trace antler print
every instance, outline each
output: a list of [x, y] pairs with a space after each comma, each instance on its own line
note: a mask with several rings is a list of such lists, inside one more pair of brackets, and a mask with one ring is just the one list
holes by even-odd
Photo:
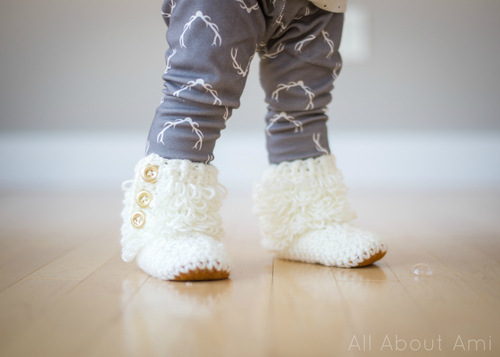
[[206, 164], [208, 165], [214, 158], [214, 156], [209, 154], [207, 156], [207, 160], [205, 161], [205, 165]]
[[172, 14], [174, 7], [175, 9], [176, 3], [172, 0], [170, 5], [171, 11], [170, 9], [170, 13], [166, 13], [162, 11], [162, 14], [164, 18], [170, 18]]
[[173, 49], [173, 51], [171, 55], [167, 58], [166, 67], [166, 71], [165, 69], [164, 74], [168, 74], [167, 73], [171, 68], [170, 61], [173, 56], [177, 53], [177, 50], [175, 49]]
[[222, 43], [222, 39], [219, 33], [219, 29], [217, 25], [209, 20], [211, 20], [212, 19], [208, 16], [204, 15], [201, 11], [197, 11], [195, 15], [190, 18], [189, 22], [188, 22], [184, 25], [184, 29], [179, 39], [180, 46], [186, 48], [184, 41], [184, 35], [194, 21], [199, 18], [203, 20], [207, 27], [210, 27], [211, 29], [214, 33], [214, 39], [212, 43], [212, 45], [217, 45], [217, 41], [220, 47]]
[[245, 70], [242, 69], [241, 65], [237, 62], [237, 58], [238, 48], [232, 48], [231, 51], [231, 57], [233, 61], [233, 66], [237, 71], [238, 74], [244, 76], [242, 77], [246, 77], [249, 71], [249, 67], [253, 58], [255, 54], [250, 57], [248, 61], [248, 63]]
[[272, 58], [272, 59], [276, 58], [279, 53], [283, 51], [285, 47], [284, 43], [280, 43], [276, 51], [272, 53], [265, 53], [262, 57], [261, 55], [261, 59]]
[[338, 71], [342, 66], [342, 64], [341, 63], [337, 63], [334, 68], [333, 71], [332, 75], [335, 81], [337, 79], [338, 75]]
[[284, 119], [291, 123], [293, 123], [295, 127], [294, 132], [295, 133], [297, 133], [300, 129], [300, 132], [303, 132], [303, 128], [302, 123], [298, 120], [294, 119], [294, 117], [287, 115], [286, 112], [280, 112], [280, 113], [273, 116], [270, 120], [270, 124], [266, 127], [266, 131], [269, 136], [272, 136], [270, 132], [269, 131], [270, 127], [274, 124], [280, 119]]
[[286, 28], [287, 27], [283, 24], [282, 19], [283, 19], [283, 15], [282, 13], [276, 21], [276, 24], [280, 27], [281, 27], [282, 30], [285, 30]]
[[227, 121], [229, 117], [229, 107], [227, 106], [225, 106], [225, 112], [223, 116], [224, 121], [227, 122]]
[[323, 36], [324, 40], [328, 45], [330, 48], [330, 50], [326, 57], [328, 60], [333, 55], [334, 51], [334, 43], [329, 37], [329, 33], [324, 30], [322, 30], [321, 33]]
[[308, 35], [304, 40], [297, 42], [297, 43], [294, 48], [297, 52], [301, 53], [302, 48], [305, 42], [311, 41], [315, 39], [317, 37], [314, 35]]
[[304, 16], [308, 16], [310, 13], [310, 9], [311, 8], [307, 7], [303, 16], [297, 16], [293, 19], [296, 20], [303, 18]]
[[305, 110], [313, 109], [314, 107], [313, 100], [315, 96], [315, 95], [311, 90], [309, 87], [305, 86], [303, 81], [299, 80], [301, 81], [295, 82], [291, 82], [287, 85], [283, 84], [279, 84], [276, 89], [272, 94], [272, 99], [275, 99], [278, 103], [279, 92], [284, 89], [288, 90], [289, 89], [293, 87], [297, 87], [298, 86], [302, 88], [309, 99], [309, 102], [306, 107]]
[[189, 123], [192, 129], [192, 132], [195, 132], [199, 139], [192, 148], [194, 149], [198, 148], [198, 150], [201, 150], [204, 136], [202, 132], [198, 129], [199, 125], [198, 123], [192, 121], [191, 117], [187, 117], [183, 119], [178, 119], [173, 122], [166, 122], [164, 125], [164, 129], [158, 134], [157, 139], [157, 143], [160, 143], [164, 144], [163, 139], [164, 132], [170, 128], [175, 128], [179, 124], [186, 122]]
[[259, 7], [258, 3], [250, 7], [247, 6], [243, 0], [236, 0], [239, 4], [240, 2], [240, 7], [245, 10], [249, 13], [254, 10], [258, 10], [259, 8]]
[[321, 133], [313, 133], [312, 137], [313, 139], [314, 144], [315, 142], [316, 148], [317, 150], [326, 154], [329, 154], [328, 150], [322, 147], [319, 141]]
[[173, 96], [179, 97], [179, 94], [183, 91], [191, 88], [199, 84], [200, 85], [209, 93], [214, 97], [214, 100], [213, 105], [222, 105], [222, 102], [218, 96], [218, 95], [217, 91], [213, 89], [213, 87], [209, 84], [204, 82], [204, 80], [200, 78], [201, 79], [197, 79], [194, 81], [189, 81], [187, 85], [183, 85], [181, 89], [173, 93]]

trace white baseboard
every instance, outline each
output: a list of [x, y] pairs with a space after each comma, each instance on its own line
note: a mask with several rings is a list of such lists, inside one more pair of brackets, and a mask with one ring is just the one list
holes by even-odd
[[[405, 189], [469, 189], [500, 188], [500, 133], [336, 133], [330, 136], [331, 149], [337, 157], [338, 166], [344, 173], [348, 186], [359, 189], [386, 189], [390, 188]], [[123, 180], [132, 178], [134, 163], [142, 157], [145, 144], [144, 136], [138, 134], [64, 133], [32, 134], [21, 133], [17, 134], [0, 134], [0, 189], [92, 189], [116, 189]], [[267, 166], [264, 134], [246, 133], [225, 133], [217, 143], [214, 163], [219, 169], [221, 182], [230, 188], [248, 188], [256, 181]]]

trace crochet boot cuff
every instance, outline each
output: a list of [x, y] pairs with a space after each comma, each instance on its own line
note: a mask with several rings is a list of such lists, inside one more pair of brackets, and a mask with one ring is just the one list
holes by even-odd
[[135, 180], [125, 181], [122, 187], [126, 191], [122, 216], [124, 222], [121, 229], [122, 257], [125, 261], [132, 261], [142, 247], [158, 237], [172, 237], [195, 233], [207, 235], [219, 241], [224, 235], [221, 218], [218, 211], [226, 194], [226, 190], [217, 180], [218, 170], [210, 164], [194, 163], [188, 160], [172, 160], [162, 158], [156, 154], [151, 154], [139, 161], [135, 168]]
[[261, 181], [254, 186], [253, 198], [255, 203], [254, 208], [254, 214], [258, 217], [264, 237], [261, 244], [270, 251], [279, 251], [285, 249], [294, 238], [310, 231], [326, 228], [329, 224], [347, 222], [355, 218], [355, 213], [350, 211], [347, 196], [348, 188], [344, 185], [342, 173], [336, 168], [334, 156], [330, 154], [304, 160], [297, 160], [270, 166], [264, 173]]

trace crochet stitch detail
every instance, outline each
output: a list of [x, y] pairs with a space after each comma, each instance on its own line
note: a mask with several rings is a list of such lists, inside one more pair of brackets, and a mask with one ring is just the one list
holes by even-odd
[[311, 263], [319, 263], [328, 266], [334, 266], [348, 268], [355, 267], [364, 261], [375, 255], [387, 251], [387, 244], [382, 243], [380, 237], [373, 233], [354, 227], [347, 223], [340, 224], [336, 223], [322, 230], [310, 232], [292, 242], [288, 248], [274, 253], [277, 257], [289, 260]]
[[285, 249], [294, 239], [311, 231], [322, 230], [333, 224], [347, 222], [355, 218], [355, 213], [350, 211], [347, 196], [347, 188], [343, 182], [343, 174], [336, 168], [334, 155], [330, 154], [304, 160], [298, 160], [271, 165], [264, 173], [261, 182], [254, 186], [253, 198], [255, 202], [254, 213], [258, 218], [263, 235], [262, 245], [267, 249], [273, 251], [279, 251]]
[[204, 270], [204, 269], [231, 272], [230, 260], [223, 244], [210, 236], [195, 234], [196, 235], [175, 236], [168, 239], [161, 238], [153, 240], [138, 253], [137, 258], [137, 265], [144, 271], [151, 275], [163, 280], [173, 280], [182, 273], [186, 274], [197, 269]]
[[[123, 187], [125, 191], [124, 207], [122, 212], [123, 224], [121, 230], [122, 257], [124, 261], [131, 261], [138, 255], [138, 265], [151, 275], [164, 279], [171, 279], [180, 273], [199, 268], [205, 268], [230, 271], [229, 260], [220, 240], [224, 235], [221, 218], [218, 212], [227, 191], [217, 180], [218, 171], [212, 164], [194, 163], [188, 160], [165, 159], [155, 154], [151, 154], [139, 161], [135, 168], [135, 179], [124, 183]], [[158, 166], [157, 182], [146, 182], [141, 176], [142, 170], [149, 165]], [[151, 193], [152, 199], [148, 207], [142, 209], [136, 201], [136, 195], [143, 189]], [[146, 218], [143, 228], [135, 228], [130, 221], [131, 217], [135, 211], [142, 211]]]

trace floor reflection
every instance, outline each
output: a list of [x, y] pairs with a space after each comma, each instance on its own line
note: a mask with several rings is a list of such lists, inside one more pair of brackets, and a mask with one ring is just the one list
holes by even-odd
[[340, 268], [336, 267], [332, 268], [335, 278], [338, 281], [382, 281], [396, 281], [398, 280], [394, 274], [390, 270], [383, 262], [377, 262], [373, 264], [365, 267], [346, 269], [348, 268]]
[[221, 309], [226, 301], [231, 297], [233, 289], [233, 283], [230, 279], [208, 282], [166, 282], [150, 278], [143, 286], [127, 311], [122, 323], [124, 342], [127, 352], [133, 355], [145, 355], [143, 351], [148, 351], [152, 355], [170, 355], [174, 356], [189, 355], [196, 355], [196, 351], [209, 341], [215, 345], [222, 345], [222, 338], [218, 332], [222, 314]]

